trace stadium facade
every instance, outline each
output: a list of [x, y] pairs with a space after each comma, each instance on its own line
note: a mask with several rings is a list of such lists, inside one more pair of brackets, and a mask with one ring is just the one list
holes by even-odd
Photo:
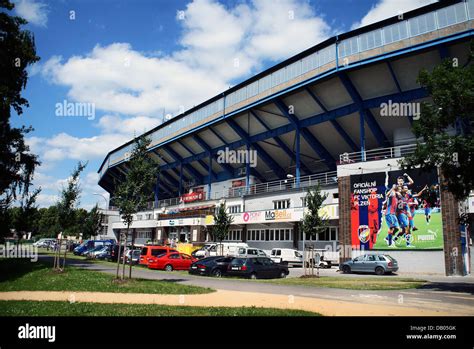
[[[474, 0], [438, 2], [331, 38], [262, 72], [147, 132], [152, 141], [148, 154], [159, 162], [161, 170], [153, 189], [155, 199], [146, 211], [138, 213], [132, 225], [137, 243], [153, 242], [166, 243], [173, 239], [199, 245], [209, 240], [205, 227], [213, 224], [212, 215], [216, 206], [224, 200], [234, 219], [227, 241], [246, 241], [249, 245], [269, 250], [275, 247], [303, 249], [303, 241], [316, 247], [337, 250], [342, 261], [363, 250], [388, 251], [398, 260], [402, 270], [464, 275], [470, 272], [469, 237], [457, 224], [453, 213], [459, 205], [450, 194], [439, 187], [439, 175], [435, 169], [429, 174], [400, 171], [397, 161], [414, 150], [415, 138], [410, 129], [421, 101], [429, 100], [428, 93], [416, 83], [419, 70], [432, 68], [446, 58], [453, 58], [461, 65], [467, 63], [470, 42], [474, 33]], [[328, 218], [328, 228], [316, 237], [303, 237], [296, 224], [303, 218], [307, 188], [317, 183], [328, 193], [324, 210]], [[406, 233], [403, 227], [389, 239], [385, 202], [389, 187], [398, 182], [400, 192], [406, 184], [415, 201]], [[133, 145], [131, 141], [108, 153], [99, 170], [99, 185], [111, 194], [110, 208], [113, 209], [114, 187], [127, 173], [127, 157]], [[107, 227], [117, 235], [125, 227], [116, 215], [112, 215]], [[248, 156], [244, 161], [238, 161], [241, 155]]]

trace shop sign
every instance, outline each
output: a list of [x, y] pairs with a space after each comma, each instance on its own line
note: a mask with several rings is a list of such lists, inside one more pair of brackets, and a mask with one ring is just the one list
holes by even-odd
[[265, 220], [287, 220], [292, 218], [292, 215], [290, 211], [284, 210], [267, 210], [269, 211], [265, 211]]
[[204, 197], [205, 193], [203, 192], [193, 192], [191, 193], [183, 194], [181, 197], [181, 201], [185, 203], [204, 200]]

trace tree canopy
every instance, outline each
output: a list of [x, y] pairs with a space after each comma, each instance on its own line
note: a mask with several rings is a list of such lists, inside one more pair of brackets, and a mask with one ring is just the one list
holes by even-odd
[[423, 70], [419, 73], [418, 80], [421, 86], [427, 89], [432, 100], [422, 102], [419, 116], [413, 123], [412, 129], [417, 139], [415, 153], [406, 157], [400, 162], [404, 169], [419, 167], [423, 170], [429, 171], [434, 167], [440, 168], [444, 181], [443, 186], [452, 193], [459, 200], [466, 199], [474, 184], [474, 171], [472, 171], [472, 163], [474, 147], [474, 138], [472, 134], [474, 119], [474, 67], [473, 63], [474, 53], [474, 42], [471, 42], [470, 54], [466, 64], [460, 65], [458, 57], [446, 59], [431, 71]]

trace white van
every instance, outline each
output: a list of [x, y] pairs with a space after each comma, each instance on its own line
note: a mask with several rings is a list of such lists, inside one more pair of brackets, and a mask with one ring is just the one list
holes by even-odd
[[[209, 243], [205, 244], [202, 248], [194, 252], [193, 255], [197, 258], [202, 258], [208, 256], [215, 256], [220, 255], [229, 256], [233, 256], [237, 255], [239, 248], [248, 248], [248, 245], [246, 243], [232, 242], [227, 243], [226, 241], [221, 244], [217, 243]], [[205, 252], [208, 251], [208, 253]]]
[[236, 256], [239, 257], [269, 257], [265, 251], [264, 250], [250, 247], [239, 247]]
[[271, 252], [271, 259], [276, 263], [285, 263], [289, 265], [287, 266], [302, 266], [303, 261], [303, 257], [301, 253], [295, 249], [277, 248], [273, 248]]

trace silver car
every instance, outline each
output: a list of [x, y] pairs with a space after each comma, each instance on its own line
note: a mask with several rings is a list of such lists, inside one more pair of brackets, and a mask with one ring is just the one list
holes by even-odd
[[340, 270], [345, 273], [357, 272], [374, 273], [377, 275], [381, 275], [398, 271], [398, 262], [392, 257], [388, 255], [380, 254], [365, 254], [367, 255], [362, 255], [341, 264]]

